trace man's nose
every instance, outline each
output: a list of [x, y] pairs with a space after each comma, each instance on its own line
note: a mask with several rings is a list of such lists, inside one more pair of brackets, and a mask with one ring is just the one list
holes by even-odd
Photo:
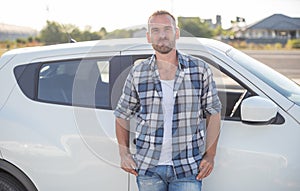
[[166, 32], [163, 30], [161, 30], [159, 34], [160, 37], [163, 38], [166, 36]]

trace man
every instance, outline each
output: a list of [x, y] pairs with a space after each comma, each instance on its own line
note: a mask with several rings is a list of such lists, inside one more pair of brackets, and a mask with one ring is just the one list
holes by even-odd
[[[176, 48], [176, 40], [179, 39], [180, 33], [174, 17], [168, 11], [157, 11], [150, 16], [148, 22], [147, 41], [152, 44], [155, 54], [150, 58], [132, 68], [127, 78], [117, 107], [115, 111], [116, 121], [116, 134], [119, 145], [119, 152], [121, 160], [121, 168], [137, 177], [137, 183], [140, 191], [200, 191], [202, 184], [202, 179], [208, 176], [213, 169], [220, 126], [220, 114], [221, 106], [209, 66], [202, 60], [179, 52]], [[132, 155], [129, 149], [129, 121], [133, 116], [136, 120], [136, 154]], [[202, 117], [204, 112], [206, 117], [206, 127]]]

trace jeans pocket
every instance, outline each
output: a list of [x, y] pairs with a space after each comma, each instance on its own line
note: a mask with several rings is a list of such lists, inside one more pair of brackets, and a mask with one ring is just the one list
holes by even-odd
[[166, 190], [167, 188], [167, 186], [161, 178], [157, 176], [156, 176], [138, 175], [136, 179], [137, 179], [137, 183], [139, 190], [140, 191], [151, 191], [162, 190]]

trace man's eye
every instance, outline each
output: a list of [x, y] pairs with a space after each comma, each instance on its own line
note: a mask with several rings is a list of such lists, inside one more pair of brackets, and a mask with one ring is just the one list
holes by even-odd
[[152, 31], [151, 29], [152, 33], [158, 33], [159, 31], [159, 29], [152, 29]]
[[172, 28], [171, 27], [167, 27], [166, 29], [165, 27], [165, 31], [169, 31], [167, 32], [172, 31]]

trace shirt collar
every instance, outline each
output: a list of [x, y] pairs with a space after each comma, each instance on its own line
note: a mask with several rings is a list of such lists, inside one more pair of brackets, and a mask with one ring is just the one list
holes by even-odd
[[[179, 69], [182, 70], [187, 67], [188, 67], [189, 59], [189, 57], [185, 54], [181, 52], [178, 50], [176, 50], [177, 58], [178, 56]], [[153, 70], [157, 69], [157, 65], [155, 64], [156, 58], [155, 54], [153, 54], [150, 59], [149, 63], [151, 67]]]

